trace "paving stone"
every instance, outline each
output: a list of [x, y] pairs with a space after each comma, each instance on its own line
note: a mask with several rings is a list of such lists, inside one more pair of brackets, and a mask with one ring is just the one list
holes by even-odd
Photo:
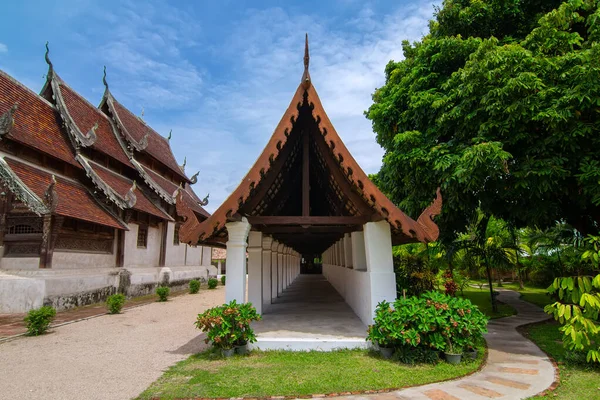
[[500, 372], [514, 374], [534, 375], [538, 375], [539, 371], [536, 369], [525, 369], [521, 368], [503, 367], [499, 367], [498, 369]]
[[492, 383], [501, 385], [514, 388], [525, 390], [532, 386], [529, 384], [516, 381], [499, 377], [495, 376], [491, 376], [485, 379], [485, 380]]
[[459, 398], [455, 397], [444, 391], [439, 389], [430, 389], [432, 390], [425, 391], [424, 394], [432, 400], [460, 400]]
[[461, 388], [469, 391], [481, 396], [489, 398], [498, 398], [503, 396], [503, 394], [493, 390], [484, 388], [473, 384], [462, 383], [457, 386]]

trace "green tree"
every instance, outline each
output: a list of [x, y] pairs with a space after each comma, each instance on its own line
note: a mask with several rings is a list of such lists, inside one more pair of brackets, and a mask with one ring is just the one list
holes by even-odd
[[444, 196], [444, 210], [438, 221], [442, 233], [441, 240], [448, 242], [478, 218], [476, 211], [505, 220], [515, 227], [529, 226], [550, 227], [558, 220], [564, 220], [584, 233], [597, 231], [595, 221], [600, 221], [600, 141], [600, 44], [600, 0], [571, 0], [561, 3], [550, 1], [504, 1], [446, 0], [437, 14], [437, 20], [430, 24], [430, 34], [412, 45], [403, 42], [405, 60], [398, 62], [390, 62], [385, 69], [386, 84], [372, 95], [374, 103], [367, 112], [379, 142], [386, 151], [377, 182], [391, 198], [410, 214], [417, 215], [429, 202], [436, 188], [441, 185]]

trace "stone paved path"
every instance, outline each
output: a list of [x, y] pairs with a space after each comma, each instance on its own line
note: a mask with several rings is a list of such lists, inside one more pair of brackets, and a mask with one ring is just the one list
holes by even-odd
[[79, 400], [96, 399], [129, 399], [138, 395], [163, 374], [166, 369], [177, 362], [205, 349], [204, 336], [193, 326], [197, 314], [224, 301], [225, 288], [220, 286], [215, 290], [201, 290], [199, 294], [175, 297], [164, 303], [153, 302], [142, 307], [132, 308], [119, 315], [106, 315], [54, 328], [50, 334], [34, 337], [22, 337], [0, 344], [0, 399], [75, 399]]
[[549, 388], [555, 380], [556, 371], [551, 361], [535, 344], [518, 333], [515, 328], [521, 325], [545, 320], [549, 318], [539, 307], [521, 300], [518, 292], [502, 290], [497, 299], [517, 309], [518, 315], [492, 320], [488, 325], [489, 332], [486, 336], [489, 352], [487, 363], [481, 371], [461, 379], [421, 386], [383, 394], [364, 396], [350, 396], [355, 400], [361, 399], [392, 400], [406, 399], [445, 400], [517, 399], [528, 398]]

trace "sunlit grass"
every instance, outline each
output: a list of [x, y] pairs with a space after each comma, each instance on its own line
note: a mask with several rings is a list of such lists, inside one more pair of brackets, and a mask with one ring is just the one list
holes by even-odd
[[248, 356], [238, 356], [228, 359], [221, 358], [219, 354], [210, 350], [193, 356], [173, 366], [138, 398], [143, 399], [159, 398], [164, 399], [207, 397], [215, 398], [282, 396], [294, 396], [335, 393], [405, 387], [449, 379], [464, 375], [476, 370], [483, 360], [484, 349], [480, 348], [479, 357], [476, 361], [466, 361], [459, 365], [451, 365], [441, 361], [435, 365], [428, 365], [407, 366], [394, 361], [383, 359], [376, 353], [365, 350], [343, 350], [331, 352], [293, 352], [277, 351], [253, 352]]

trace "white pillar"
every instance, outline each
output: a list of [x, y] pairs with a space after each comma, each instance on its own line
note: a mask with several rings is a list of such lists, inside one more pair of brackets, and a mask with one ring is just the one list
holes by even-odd
[[346, 264], [345, 259], [344, 248], [343, 239], [340, 239], [338, 242], [338, 250], [340, 257], [340, 261], [339, 265], [343, 267], [345, 267]]
[[278, 251], [279, 244], [277, 241], [273, 240], [271, 248], [271, 298], [272, 300], [278, 297]]
[[283, 290], [283, 251], [285, 246], [284, 245], [280, 243], [277, 250], [278, 264], [278, 279], [277, 296], [279, 297]]
[[262, 282], [262, 233], [259, 231], [250, 231], [248, 238], [248, 300], [256, 309], [259, 314], [262, 314], [262, 306], [263, 302], [262, 297]]
[[250, 229], [250, 225], [244, 216], [241, 221], [227, 223], [226, 228], [228, 234], [226, 264], [227, 262], [226, 275], [227, 284], [226, 287], [226, 303], [235, 300], [239, 303], [244, 303], [246, 300], [246, 251], [248, 234]]
[[263, 313], [267, 311], [272, 303], [271, 288], [272, 271], [271, 268], [272, 263], [271, 248], [273, 241], [272, 237], [266, 236], [262, 236], [262, 277], [263, 283], [262, 287], [263, 291], [262, 299], [263, 309]]
[[362, 321], [366, 324], [372, 324], [372, 322], [377, 304], [384, 300], [392, 302], [396, 299], [396, 284], [393, 266], [391, 234], [390, 225], [385, 221], [371, 222], [364, 225], [364, 236], [366, 263], [370, 281], [370, 303], [371, 317], [369, 321]]
[[351, 238], [349, 233], [345, 233], [343, 240], [344, 248], [345, 262], [345, 266], [348, 268], [353, 268], [352, 249], [352, 245]]
[[217, 274], [220, 275], [222, 274], [222, 261], [220, 260], [218, 260], [217, 267]]
[[367, 269], [365, 249], [364, 233], [361, 231], [357, 232], [351, 232], [352, 252], [353, 268], [357, 270], [361, 270], [366, 271]]

